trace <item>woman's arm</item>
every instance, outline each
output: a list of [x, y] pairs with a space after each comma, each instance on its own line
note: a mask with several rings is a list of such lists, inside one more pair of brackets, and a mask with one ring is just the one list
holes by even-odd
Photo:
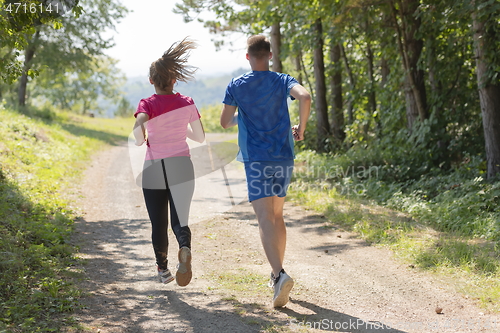
[[220, 123], [221, 125], [224, 129], [237, 125], [237, 117], [238, 115], [236, 111], [237, 107], [235, 106], [224, 104], [223, 107], [221, 114]]
[[189, 122], [189, 127], [187, 129], [187, 136], [188, 138], [197, 142], [202, 143], [205, 139], [205, 133], [200, 119], [198, 119], [194, 121], [190, 123]]
[[137, 146], [141, 146], [146, 140], [146, 132], [144, 124], [149, 120], [149, 116], [145, 113], [142, 112], [137, 114], [136, 120], [134, 126], [133, 132], [135, 139], [135, 143]]

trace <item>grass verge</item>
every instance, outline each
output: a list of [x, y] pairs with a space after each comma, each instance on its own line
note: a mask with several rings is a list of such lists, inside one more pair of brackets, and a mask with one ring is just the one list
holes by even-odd
[[78, 303], [81, 292], [70, 283], [79, 275], [74, 268], [77, 258], [73, 257], [76, 249], [69, 242], [75, 216], [64, 190], [80, 177], [92, 153], [105, 146], [117, 144], [126, 140], [131, 119], [99, 119], [59, 113], [49, 110], [30, 109], [19, 112], [0, 108], [0, 134], [0, 211], [0, 300], [0, 332], [61, 332], [64, 327], [74, 325], [71, 313]]
[[[339, 172], [343, 167], [335, 164], [334, 158], [325, 165], [323, 156], [316, 157], [308, 153], [298, 155], [296, 177], [290, 188], [289, 197], [294, 201], [325, 215], [332, 224], [338, 225], [347, 230], [357, 232], [369, 243], [390, 247], [397, 257], [407, 262], [409, 266], [439, 274], [440, 279], [445, 279], [465, 295], [478, 301], [479, 305], [492, 312], [500, 312], [500, 258], [499, 243], [494, 240], [475, 236], [473, 232], [468, 235], [463, 230], [439, 230], [433, 220], [440, 211], [453, 208], [449, 198], [444, 202], [434, 201], [430, 203], [423, 203], [421, 199], [424, 195], [404, 195], [397, 190], [398, 184], [382, 184], [386, 195], [392, 191], [394, 195], [385, 201], [386, 207], [377, 202], [369, 200], [369, 187], [373, 185], [373, 179], [366, 176], [366, 167], [361, 175], [351, 172]], [[474, 224], [479, 220], [475, 211], [472, 216], [460, 208], [457, 219], [466, 223], [469, 218]], [[317, 172], [304, 171], [315, 163]], [[470, 200], [477, 188], [471, 187], [471, 194], [464, 195]], [[337, 170], [333, 174], [341, 177], [328, 177], [328, 170]], [[433, 205], [436, 210], [421, 208], [426, 205]], [[463, 200], [457, 199], [455, 207], [462, 204]], [[496, 190], [498, 184], [486, 185]], [[419, 209], [411, 210], [403, 207], [418, 207]], [[428, 184], [430, 179], [425, 179], [423, 184]], [[443, 182], [435, 185], [445, 186]], [[399, 211], [393, 210], [395, 206]]]
[[[235, 313], [239, 315], [245, 324], [258, 328], [259, 332], [274, 333], [284, 333], [293, 331], [276, 316], [275, 310], [271, 309], [269, 305], [265, 305], [251, 300], [256, 298], [260, 300], [265, 299], [271, 299], [271, 294], [270, 289], [267, 285], [268, 281], [260, 275], [253, 273], [245, 268], [232, 269], [228, 268], [222, 271], [213, 272], [207, 276], [210, 280], [214, 282], [216, 287], [212, 287], [208, 289], [217, 289], [222, 296], [222, 300], [231, 304]], [[303, 333], [303, 330], [298, 331]]]

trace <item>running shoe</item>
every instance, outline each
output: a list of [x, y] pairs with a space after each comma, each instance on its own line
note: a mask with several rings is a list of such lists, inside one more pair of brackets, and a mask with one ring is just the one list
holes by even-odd
[[181, 247], [178, 254], [179, 263], [177, 267], [176, 277], [176, 281], [179, 286], [185, 286], [189, 284], [191, 280], [192, 276], [191, 263], [191, 250], [187, 247]]
[[289, 294], [294, 284], [293, 279], [282, 269], [280, 272], [278, 277], [274, 279], [274, 290], [273, 307], [282, 307], [289, 302]]
[[160, 282], [166, 284], [171, 282], [175, 279], [174, 278], [169, 269], [161, 269], [158, 267], [157, 267], [159, 279], [160, 279]]
[[268, 287], [272, 288], [274, 287], [276, 278], [275, 277], [273, 272], [271, 272], [270, 275], [270, 279], [268, 285]]

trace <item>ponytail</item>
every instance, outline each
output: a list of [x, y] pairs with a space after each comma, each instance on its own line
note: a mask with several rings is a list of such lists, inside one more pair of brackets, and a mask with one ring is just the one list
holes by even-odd
[[155, 61], [151, 64], [149, 76], [154, 85], [163, 90], [164, 90], [171, 85], [172, 80], [174, 80], [186, 82], [194, 79], [194, 74], [198, 68], [186, 64], [191, 51], [197, 47], [197, 44], [186, 36], [182, 41], [172, 44], [168, 50], [164, 53], [162, 57]]

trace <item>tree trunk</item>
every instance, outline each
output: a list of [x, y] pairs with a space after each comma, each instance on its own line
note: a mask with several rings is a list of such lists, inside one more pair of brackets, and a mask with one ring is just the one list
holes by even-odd
[[[389, 60], [388, 56], [391, 57], [383, 51], [388, 49], [388, 44], [396, 40], [392, 37], [390, 42], [382, 39], [380, 46], [381, 53], [380, 68], [380, 73], [381, 77], [380, 88], [385, 88], [386, 83], [387, 84], [390, 72]], [[388, 14], [384, 11], [380, 14], [382, 15], [381, 19], [382, 19], [383, 26], [392, 26], [392, 15]]]
[[426, 41], [426, 47], [428, 55], [427, 65], [429, 69], [428, 72], [428, 78], [430, 86], [431, 92], [431, 96], [430, 101], [435, 101], [431, 105], [429, 111], [437, 117], [439, 116], [441, 112], [440, 107], [432, 106], [438, 98], [442, 98], [443, 94], [442, 84], [438, 74], [436, 62], [436, 52], [435, 47], [434, 38], [430, 38], [430, 39]]
[[[476, 69], [478, 84], [483, 125], [487, 163], [487, 178], [491, 178], [500, 173], [500, 84], [492, 82], [488, 75], [491, 70], [489, 61], [487, 55], [487, 47], [493, 45], [496, 40], [500, 37], [496, 35], [494, 31], [486, 31], [485, 27], [487, 22], [479, 20], [478, 12], [473, 12], [473, 19], [474, 44], [476, 63]], [[475, 1], [476, 8], [481, 1]], [[491, 16], [489, 20], [494, 20]]]
[[304, 85], [303, 82], [302, 73], [301, 58], [301, 54], [298, 55], [294, 57], [295, 68], [298, 73], [298, 77], [297, 78], [298, 82], [302, 85]]
[[354, 119], [353, 112], [353, 103], [354, 105], [353, 94], [355, 89], [356, 83], [353, 73], [350, 67], [348, 59], [343, 44], [340, 44], [341, 54], [344, 60], [344, 62], [349, 79], [350, 85], [350, 94], [348, 100], [348, 122], [350, 125], [353, 124]]
[[331, 115], [331, 131], [336, 141], [341, 143], [345, 140], [343, 107], [342, 84], [342, 75], [341, 54], [340, 44], [336, 43], [330, 48], [330, 58], [333, 68], [332, 77], [330, 81], [331, 97], [331, 106], [332, 110]]
[[[374, 118], [373, 115], [376, 114], [377, 108], [376, 99], [375, 84], [376, 86], [375, 80], [373, 59], [374, 59], [373, 53], [370, 40], [368, 38], [367, 42], [367, 46], [366, 53], [367, 51], [368, 73], [369, 82], [368, 101], [368, 111], [370, 115], [370, 119], [364, 127], [365, 134], [367, 134], [369, 129], [370, 123], [371, 118]], [[379, 127], [379, 118], [378, 116], [375, 118], [377, 126], [377, 130]], [[366, 23], [366, 33], [368, 33], [369, 26]]]
[[381, 60], [380, 64], [381, 78], [380, 86], [383, 88], [387, 84], [388, 80], [388, 75], [389, 77], [390, 71], [389, 63], [387, 59], [388, 58], [383, 57]]
[[329, 129], [328, 110], [326, 98], [326, 88], [325, 71], [323, 49], [324, 44], [323, 37], [323, 32], [321, 19], [317, 19], [314, 25], [315, 39], [315, 45], [313, 53], [314, 68], [314, 72], [316, 83], [316, 99], [315, 104], [317, 124], [317, 145], [319, 151], [324, 151], [324, 143], [329, 135]]
[[310, 81], [308, 73], [302, 57], [302, 54], [299, 50], [300, 57], [299, 55], [299, 59], [304, 77], [305, 82], [307, 82], [307, 86], [308, 86], [312, 101], [313, 100], [315, 100], [315, 92], [313, 89], [313, 87]]
[[28, 69], [26, 69], [26, 60], [25, 63], [25, 69], [20, 79], [18, 91], [18, 105], [21, 106], [25, 106], [26, 104], [26, 95], [27, 89], [28, 77], [27, 73]]
[[281, 39], [280, 24], [281, 23], [277, 22], [272, 25], [271, 30], [271, 44], [273, 56], [272, 61], [272, 70], [275, 72], [283, 72], [282, 62], [281, 59]]
[[19, 106], [25, 106], [26, 104], [27, 87], [28, 79], [28, 72], [31, 68], [31, 62], [34, 57], [38, 41], [40, 35], [40, 31], [38, 28], [31, 41], [25, 51], [25, 56], [23, 72], [22, 77], [21, 75], [18, 91], [18, 102]]
[[[429, 38], [426, 42], [426, 47], [428, 55], [427, 65], [428, 67], [428, 76], [431, 94], [430, 100], [429, 111], [434, 117], [438, 121], [436, 129], [439, 130], [447, 131], [447, 124], [446, 117], [442, 117], [442, 103], [437, 102], [441, 100], [446, 100], [446, 95], [443, 91], [443, 86], [437, 70], [436, 59], [436, 55], [435, 38]], [[437, 142], [437, 146], [439, 153], [438, 161], [444, 161], [447, 168], [449, 167], [448, 161], [450, 161], [448, 146], [449, 140], [445, 141], [446, 135], [442, 135]], [[456, 72], [460, 73], [460, 69]]]
[[411, 129], [417, 119], [424, 120], [428, 118], [425, 86], [424, 77], [424, 71], [418, 68], [418, 62], [422, 52], [423, 46], [423, 39], [416, 39], [416, 34], [421, 25], [421, 20], [415, 16], [417, 10], [420, 3], [420, 0], [404, 0], [398, 1], [399, 13], [402, 22], [400, 27], [397, 17], [397, 11], [393, 1], [392, 8], [393, 20], [396, 28], [398, 45], [403, 62], [403, 66], [406, 73], [405, 82], [405, 90], [407, 109], [408, 128]]
[[[381, 94], [385, 94], [386, 85], [387, 85], [390, 72], [390, 68], [389, 63], [386, 57], [384, 55], [380, 61], [380, 71], [381, 79], [379, 84], [379, 88], [381, 92]], [[387, 108], [380, 104], [378, 110], [377, 136], [380, 138], [383, 134], [382, 118], [384, 114], [384, 110]], [[382, 45], [382, 49], [384, 48]]]

